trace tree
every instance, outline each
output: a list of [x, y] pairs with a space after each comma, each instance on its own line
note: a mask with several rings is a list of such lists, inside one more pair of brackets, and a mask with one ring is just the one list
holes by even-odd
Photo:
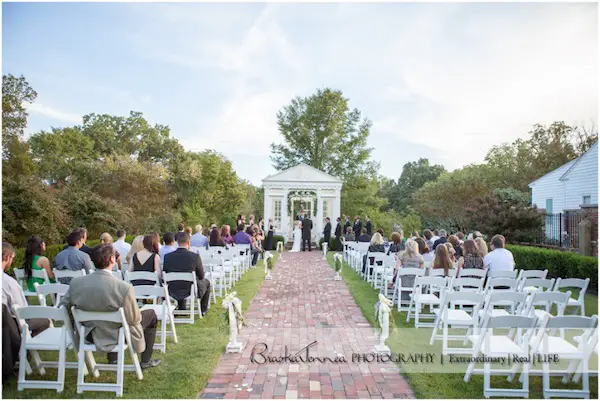
[[401, 176], [399, 178], [397, 184], [393, 185], [390, 189], [387, 196], [389, 208], [393, 209], [401, 213], [405, 213], [410, 205], [411, 206], [413, 201], [412, 196], [414, 192], [422, 187], [425, 183], [436, 180], [442, 173], [446, 172], [445, 168], [441, 165], [430, 165], [428, 159], [421, 158], [417, 161], [404, 164]]
[[372, 148], [367, 148], [367, 140], [371, 123], [367, 118], [361, 120], [361, 113], [357, 109], [349, 110], [348, 99], [344, 98], [340, 90], [318, 89], [316, 94], [303, 98], [298, 97], [276, 114], [280, 134], [284, 137], [284, 144], [271, 144], [273, 166], [279, 171], [301, 163], [305, 163], [320, 170], [343, 179], [359, 175], [373, 176], [377, 168], [377, 164], [369, 160]]

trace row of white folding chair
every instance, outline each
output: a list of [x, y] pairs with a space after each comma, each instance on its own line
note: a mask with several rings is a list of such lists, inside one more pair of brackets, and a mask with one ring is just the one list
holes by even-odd
[[[133, 287], [136, 299], [146, 299], [149, 297], [153, 297], [155, 299], [160, 298], [164, 299], [161, 304], [143, 304], [139, 311], [151, 310], [155, 312], [157, 319], [160, 323], [160, 330], [156, 333], [160, 338], [159, 342], [155, 342], [154, 349], [157, 349], [164, 353], [166, 352], [166, 339], [168, 335], [173, 336], [174, 343], [177, 344], [178, 342], [176, 331], [174, 315], [175, 305], [170, 301], [170, 297], [168, 291], [168, 284], [164, 283], [162, 287], [157, 286], [139, 285]], [[167, 324], [170, 325], [171, 330], [167, 332]]]
[[[28, 288], [26, 284], [25, 273], [24, 269], [20, 268], [14, 268], [13, 270], [17, 281], [21, 286], [23, 290], [25, 297], [37, 297], [37, 292], [28, 290]], [[31, 277], [41, 279], [44, 281], [44, 284], [51, 284], [47, 273], [45, 269], [40, 270], [31, 270]]]
[[[539, 374], [543, 375], [543, 394], [545, 399], [552, 396], [586, 398], [590, 397], [588, 363], [591, 353], [589, 337], [597, 326], [597, 317], [565, 316], [538, 318], [534, 316], [492, 316], [488, 315], [482, 325], [480, 333], [469, 336], [469, 340], [474, 346], [472, 355], [475, 360], [481, 354], [485, 357], [483, 370], [475, 369], [476, 361], [469, 364], [464, 380], [468, 382], [472, 373], [484, 373], [484, 396], [529, 397], [529, 374]], [[583, 378], [582, 390], [562, 390], [550, 388], [550, 375], [560, 375], [564, 377], [563, 381], [575, 372], [577, 365], [580, 365]], [[520, 380], [522, 384], [521, 389], [491, 388], [491, 375], [504, 375], [511, 382], [519, 371], [520, 364], [522, 369]], [[551, 371], [550, 364], [553, 356], [572, 361], [569, 367], [562, 371]], [[511, 358], [512, 365], [511, 369], [492, 369], [490, 358]], [[582, 329], [581, 344], [575, 346], [563, 333], [568, 329]], [[542, 364], [542, 371], [530, 370], [531, 361], [538, 356]], [[499, 335], [494, 333], [494, 329], [509, 329], [508, 334]], [[561, 332], [559, 336], [553, 336], [557, 329]]]

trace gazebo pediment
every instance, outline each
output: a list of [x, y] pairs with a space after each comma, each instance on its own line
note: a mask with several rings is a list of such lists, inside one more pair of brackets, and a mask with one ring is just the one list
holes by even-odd
[[263, 179], [263, 183], [284, 182], [292, 183], [295, 182], [304, 182], [327, 183], [337, 183], [342, 184], [342, 180], [308, 165], [302, 163], [295, 166], [270, 176]]

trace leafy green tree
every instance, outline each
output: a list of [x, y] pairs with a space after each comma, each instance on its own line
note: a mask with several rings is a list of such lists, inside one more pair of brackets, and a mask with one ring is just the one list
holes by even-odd
[[317, 93], [305, 98], [298, 97], [276, 114], [280, 134], [284, 140], [284, 144], [271, 144], [273, 166], [278, 170], [283, 170], [301, 163], [305, 163], [320, 170], [343, 179], [360, 175], [372, 176], [377, 169], [377, 164], [369, 160], [372, 149], [366, 146], [371, 123], [368, 119], [361, 119], [361, 112], [356, 109], [350, 110], [347, 100], [340, 90], [318, 89]]

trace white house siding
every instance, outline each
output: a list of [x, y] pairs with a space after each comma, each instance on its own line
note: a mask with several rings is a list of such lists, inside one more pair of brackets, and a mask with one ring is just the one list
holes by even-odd
[[564, 210], [578, 210], [583, 203], [583, 196], [590, 195], [590, 204], [598, 205], [598, 144], [596, 143], [593, 147], [589, 149], [565, 176], [562, 182], [565, 186], [565, 203]]
[[540, 209], [546, 209], [546, 199], [553, 199], [553, 204], [552, 213], [559, 213], [563, 211], [565, 207], [565, 190], [564, 183], [558, 179], [568, 170], [575, 161], [571, 161], [544, 176], [530, 184], [532, 191], [532, 205], [536, 206]]

